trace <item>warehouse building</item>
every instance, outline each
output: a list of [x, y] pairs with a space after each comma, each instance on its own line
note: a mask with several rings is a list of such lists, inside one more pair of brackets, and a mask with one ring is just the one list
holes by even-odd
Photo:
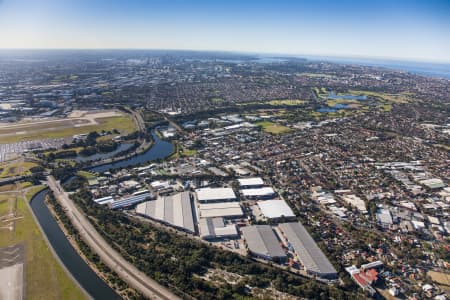
[[225, 225], [224, 218], [200, 218], [199, 223], [200, 237], [206, 240], [219, 240], [225, 238], [237, 238], [239, 237], [237, 229], [235, 224]]
[[211, 188], [207, 187], [209, 188], [201, 188], [196, 190], [197, 198], [200, 203], [214, 203], [219, 202], [236, 201], [237, 199], [235, 194], [232, 188]]
[[139, 204], [136, 208], [136, 213], [175, 227], [190, 233], [195, 233], [196, 231], [194, 224], [194, 216], [191, 196], [189, 192], [183, 192], [170, 196], [161, 196], [153, 201], [149, 201]]
[[259, 177], [254, 177], [252, 178], [244, 178], [238, 179], [238, 181], [240, 188], [244, 189], [251, 188], [259, 188], [264, 186], [264, 181]]
[[259, 188], [243, 189], [240, 191], [243, 196], [248, 199], [255, 199], [259, 200], [266, 199], [271, 199], [275, 197], [276, 195], [275, 191], [270, 187], [263, 187]]
[[94, 202], [98, 204], [103, 205], [114, 202], [114, 200], [112, 196], [108, 196], [106, 197], [98, 198], [93, 200]]
[[437, 178], [431, 178], [433, 179], [428, 179], [420, 181], [418, 182], [423, 185], [424, 185], [430, 189], [437, 189], [446, 187], [446, 185], [441, 179]]
[[243, 216], [243, 211], [239, 203], [240, 202], [220, 202], [222, 203], [217, 203], [199, 204], [199, 217], [204, 218], [215, 218], [219, 217], [230, 218], [239, 218]]
[[295, 222], [291, 223], [287, 223], [279, 224], [279, 228], [284, 238], [287, 242], [288, 246], [295, 254], [304, 267], [305, 270], [308, 274], [327, 279], [336, 279], [338, 276], [337, 272], [333, 266], [304, 227], [300, 222]]
[[378, 224], [384, 228], [389, 229], [393, 224], [393, 219], [391, 214], [389, 210], [387, 209], [380, 209], [376, 214]]
[[262, 259], [274, 261], [279, 262], [284, 262], [286, 259], [286, 253], [281, 246], [279, 241], [276, 236], [275, 233], [270, 225], [255, 225], [251, 226], [243, 227], [241, 229], [244, 239], [250, 253], [255, 256]]
[[295, 217], [295, 215], [292, 210], [284, 200], [268, 200], [264, 201], [258, 201], [257, 204], [260, 209], [263, 216], [268, 219], [275, 219], [283, 217], [289, 218], [291, 217]]
[[153, 196], [150, 192], [146, 191], [145, 192], [130, 196], [130, 197], [120, 199], [113, 202], [108, 203], [109, 207], [113, 209], [126, 208], [145, 201], [151, 199]]

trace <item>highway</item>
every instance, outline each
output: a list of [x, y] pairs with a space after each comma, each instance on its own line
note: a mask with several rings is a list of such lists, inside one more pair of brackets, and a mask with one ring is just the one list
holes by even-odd
[[122, 280], [149, 299], [181, 299], [169, 290], [150, 278], [126, 260], [104, 240], [87, 218], [76, 206], [64, 191], [59, 183], [51, 176], [47, 176], [47, 182], [49, 187], [53, 192], [57, 200], [64, 209], [72, 224], [77, 230], [86, 243], [101, 259], [106, 265], [117, 273]]

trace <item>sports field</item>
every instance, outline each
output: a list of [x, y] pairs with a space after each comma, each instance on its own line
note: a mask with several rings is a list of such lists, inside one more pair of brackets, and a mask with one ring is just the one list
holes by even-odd
[[263, 122], [257, 122], [256, 125], [260, 126], [265, 132], [273, 134], [281, 134], [289, 132], [293, 129], [290, 128], [273, 122], [265, 121], [261, 121]]
[[33, 140], [51, 138], [60, 138], [69, 137], [78, 134], [88, 133], [92, 131], [108, 131], [116, 129], [122, 134], [127, 134], [136, 130], [135, 124], [131, 116], [115, 110], [99, 111], [95, 112], [75, 111], [67, 118], [63, 119], [55, 119], [24, 121], [13, 123], [0, 123], [0, 143], [10, 143], [28, 140]]

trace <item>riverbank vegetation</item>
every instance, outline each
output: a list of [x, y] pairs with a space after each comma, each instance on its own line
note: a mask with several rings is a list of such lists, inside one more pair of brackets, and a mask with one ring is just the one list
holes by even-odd
[[62, 207], [56, 200], [53, 194], [50, 192], [46, 198], [46, 202], [49, 207], [51, 212], [61, 227], [64, 232], [69, 238], [72, 245], [94, 271], [101, 278], [124, 299], [142, 299], [141, 295], [133, 289], [125, 282], [112, 270], [100, 260], [99, 256], [90, 249], [88, 245], [84, 242], [76, 229], [72, 225], [68, 217]]

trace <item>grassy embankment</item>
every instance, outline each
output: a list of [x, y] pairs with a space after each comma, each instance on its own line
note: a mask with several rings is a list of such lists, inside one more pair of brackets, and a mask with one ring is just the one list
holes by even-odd
[[24, 175], [29, 175], [31, 174], [30, 169], [38, 165], [36, 163], [19, 160], [17, 161], [5, 162], [0, 164], [0, 178], [4, 178], [9, 177]]
[[29, 201], [35, 193], [41, 190], [44, 186], [35, 186], [30, 188], [26, 194], [26, 200], [19, 194], [14, 191], [15, 186], [11, 185], [11, 191], [0, 194], [0, 217], [12, 211], [15, 212], [18, 218], [15, 222], [14, 231], [1, 228], [0, 241], [0, 247], [4, 247], [21, 243], [25, 244], [25, 295], [31, 299], [86, 299], [85, 295], [72, 280], [54, 256], [50, 249], [33, 217], [25, 201]]

